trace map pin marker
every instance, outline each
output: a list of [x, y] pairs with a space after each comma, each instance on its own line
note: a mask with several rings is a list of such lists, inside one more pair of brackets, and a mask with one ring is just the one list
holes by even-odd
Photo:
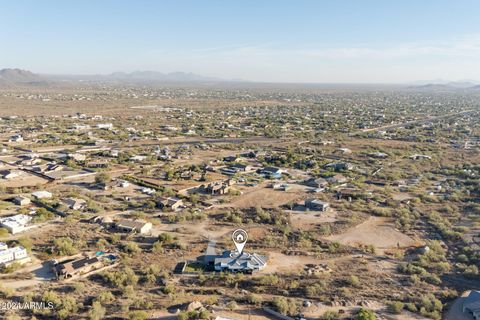
[[242, 254], [244, 247], [248, 238], [248, 235], [246, 231], [242, 229], [236, 229], [232, 234], [232, 239], [234, 243], [238, 253], [240, 255]]

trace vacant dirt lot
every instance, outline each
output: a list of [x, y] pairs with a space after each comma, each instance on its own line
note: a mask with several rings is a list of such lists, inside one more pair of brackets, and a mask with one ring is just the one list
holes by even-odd
[[309, 230], [314, 229], [323, 223], [329, 223], [337, 221], [337, 213], [334, 208], [330, 208], [327, 212], [311, 211], [307, 212], [305, 211], [301, 211], [287, 210], [286, 212], [291, 213], [290, 218], [291, 223], [293, 228], [298, 228], [304, 230]]
[[263, 184], [253, 188], [240, 188], [237, 186], [234, 187], [242, 191], [242, 196], [235, 198], [229, 203], [221, 206], [226, 207], [247, 208], [254, 207], [258, 207], [269, 208], [278, 207], [300, 198], [305, 194], [302, 189], [283, 191], [275, 190], [271, 188], [267, 188], [267, 183]]
[[326, 238], [333, 241], [337, 241], [343, 244], [350, 245], [362, 244], [363, 245], [372, 245], [381, 252], [386, 249], [396, 248], [398, 244], [401, 247], [407, 247], [420, 245], [420, 242], [400, 232], [394, 228], [392, 222], [385, 218], [377, 217], [370, 217], [368, 220], [348, 230], [342, 234], [330, 236]]

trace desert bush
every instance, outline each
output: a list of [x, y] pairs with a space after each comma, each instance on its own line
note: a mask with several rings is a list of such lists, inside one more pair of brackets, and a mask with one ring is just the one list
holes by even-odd
[[389, 312], [396, 314], [400, 314], [404, 307], [404, 303], [403, 303], [399, 301], [393, 301], [387, 303], [387, 308]]
[[99, 301], [95, 301], [92, 303], [92, 307], [89, 311], [88, 314], [89, 320], [100, 320], [104, 318], [106, 313], [106, 309], [103, 307]]

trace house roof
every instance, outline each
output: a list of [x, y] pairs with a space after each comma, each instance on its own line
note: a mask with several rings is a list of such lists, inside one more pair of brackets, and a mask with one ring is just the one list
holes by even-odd
[[32, 193], [32, 196], [39, 198], [44, 197], [50, 197], [53, 195], [50, 192], [46, 191], [37, 191]]
[[480, 291], [471, 291], [468, 297], [467, 296], [463, 303], [463, 307], [473, 313], [474, 312], [480, 312]]
[[164, 198], [166, 197], [159, 197], [157, 201], [167, 206], [168, 206], [174, 205], [183, 200], [173, 197]]
[[267, 257], [254, 253], [251, 254], [244, 252], [240, 255], [235, 251], [224, 251], [223, 254], [215, 259], [215, 266], [219, 265], [233, 271], [241, 271], [256, 270], [264, 268], [266, 265]]
[[261, 171], [268, 173], [281, 173], [281, 169], [274, 167], [266, 167]]
[[66, 199], [62, 199], [62, 203], [63, 202], [68, 206], [72, 208], [76, 207], [77, 206], [82, 206], [86, 204], [86, 202], [84, 199], [70, 198], [64, 198]]
[[330, 205], [328, 203], [318, 199], [308, 199], [304, 201], [306, 202], [304, 203], [318, 205], [322, 206], [326, 206]]
[[125, 220], [121, 220], [116, 223], [117, 227], [133, 229], [137, 229], [139, 230], [143, 228], [148, 222], [141, 221]]
[[72, 261], [67, 263], [58, 265], [57, 267], [57, 271], [63, 273], [71, 273], [86, 266], [99, 262], [99, 259], [96, 257], [91, 258], [87, 257], [79, 260]]
[[249, 166], [245, 164], [235, 163], [237, 164], [232, 164], [231, 167], [236, 168], [241, 168], [243, 169], [248, 167]]

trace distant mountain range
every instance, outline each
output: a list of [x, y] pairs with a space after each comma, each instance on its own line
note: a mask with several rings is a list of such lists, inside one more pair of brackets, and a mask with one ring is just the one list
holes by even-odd
[[135, 71], [130, 73], [120, 72], [104, 75], [44, 75], [47, 77], [59, 81], [90, 81], [119, 82], [140, 83], [163, 82], [214, 82], [229, 81], [224, 79], [203, 76], [192, 73], [179, 72], [165, 73], [154, 71]]
[[[230, 80], [212, 77], [208, 77], [192, 73], [179, 72], [165, 73], [154, 71], [117, 72], [104, 75], [65, 75], [37, 74], [30, 71], [19, 69], [8, 68], [4, 69], [0, 69], [0, 87], [29, 86], [69, 85], [81, 82], [94, 83], [131, 84], [147, 85], [150, 84], [209, 84], [216, 85], [222, 83], [229, 85], [235, 85], [240, 83], [255, 84], [254, 82], [234, 79]], [[414, 90], [437, 91], [450, 91], [457, 90], [480, 91], [480, 82], [472, 80], [452, 81], [438, 79], [429, 81], [417, 81], [406, 84], [398, 84], [398, 87]], [[342, 84], [326, 84], [330, 86], [342, 86]]]
[[129, 73], [121, 72], [117, 72], [106, 75], [62, 75], [40, 74], [33, 73], [29, 71], [20, 69], [0, 69], [0, 86], [5, 87], [16, 86], [33, 85], [64, 84], [70, 82], [101, 82], [124, 83], [142, 84], [155, 83], [199, 83], [220, 82], [235, 81], [233, 80], [227, 80], [219, 78], [208, 77], [191, 73], [179, 72], [165, 73], [153, 71], [137, 71]]
[[45, 85], [49, 83], [48, 79], [45, 78], [39, 75], [26, 70], [16, 69], [0, 69], [0, 85], [5, 87], [20, 85]]
[[433, 81], [418, 81], [411, 84], [408, 88], [412, 89], [435, 90], [445, 90], [472, 89], [476, 90], [480, 88], [480, 83], [476, 81], [472, 80], [453, 81], [441, 80], [435, 80]]

